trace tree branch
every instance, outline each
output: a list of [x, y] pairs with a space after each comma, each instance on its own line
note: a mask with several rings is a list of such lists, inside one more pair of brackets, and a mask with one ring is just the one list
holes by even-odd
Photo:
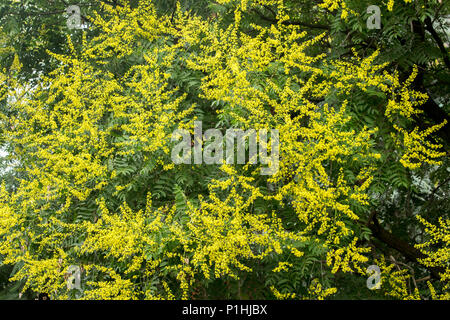
[[437, 279], [441, 279], [439, 274], [446, 272], [440, 267], [432, 267], [424, 266], [419, 260], [427, 257], [422, 252], [403, 240], [395, 236], [391, 233], [382, 228], [382, 227], [379, 223], [375, 212], [372, 212], [368, 222], [368, 226], [376, 238], [390, 247], [394, 249], [403, 255], [407, 260], [418, 263], [429, 270], [432, 276]]
[[[288, 20], [290, 21], [283, 21], [282, 24], [287, 25], [296, 25], [305, 27], [313, 29], [320, 29], [329, 30], [331, 29], [329, 25], [319, 24], [312, 24], [304, 22], [296, 21], [292, 21]], [[265, 15], [256, 9], [252, 9], [252, 11], [256, 13], [261, 19], [272, 23], [278, 23], [277, 19], [265, 16]]]
[[[429, 94], [428, 95], [429, 97], [426, 102], [419, 107], [424, 111], [424, 114], [435, 124], [439, 124], [443, 122], [441, 121], [447, 120], [447, 124], [435, 134], [439, 135], [444, 140], [448, 148], [450, 144], [450, 118], [448, 114], [433, 100]], [[426, 65], [419, 65], [420, 70], [416, 78], [413, 83], [413, 88], [418, 91], [427, 93], [427, 92], [424, 86], [424, 79], [425, 75], [424, 70], [426, 70]], [[417, 20], [412, 21], [413, 28], [413, 32], [419, 37], [420, 41], [425, 42], [425, 27]], [[419, 125], [421, 125], [420, 120], [421, 119], [417, 119]]]
[[428, 16], [425, 20], [425, 29], [430, 32], [430, 33], [438, 46], [443, 56], [443, 59], [445, 64], [450, 71], [450, 59], [447, 51], [442, 40], [434, 28], [431, 20]]

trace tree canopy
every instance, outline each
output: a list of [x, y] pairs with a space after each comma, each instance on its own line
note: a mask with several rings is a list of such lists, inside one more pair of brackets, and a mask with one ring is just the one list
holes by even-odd
[[[53, 299], [450, 299], [449, 104], [448, 1], [285, 0], [115, 1], [6, 1], [0, 3], [0, 84], [0, 130], [3, 149], [0, 198], [0, 293], [4, 298], [29, 298], [44, 291]], [[194, 135], [194, 123], [200, 121], [205, 129], [279, 130], [279, 168], [271, 175], [261, 175], [262, 164], [175, 164], [171, 157], [176, 129], [186, 129]], [[377, 5], [381, 11], [381, 29], [367, 28], [368, 6]], [[73, 3], [81, 8], [80, 28], [70, 29], [66, 23], [72, 14], [65, 9]], [[375, 289], [368, 289], [368, 266], [380, 268], [380, 280]], [[69, 271], [74, 265], [80, 272], [80, 287], [68, 286]], [[204, 149], [211, 148], [212, 141], [204, 138]]]

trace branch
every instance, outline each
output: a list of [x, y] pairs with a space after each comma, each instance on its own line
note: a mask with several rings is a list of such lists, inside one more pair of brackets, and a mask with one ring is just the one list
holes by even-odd
[[368, 226], [376, 238], [390, 247], [396, 250], [400, 253], [407, 259], [410, 261], [418, 263], [429, 270], [433, 278], [440, 279], [440, 273], [446, 272], [440, 267], [429, 267], [424, 265], [418, 260], [426, 258], [426, 255], [422, 253], [422, 252], [403, 240], [395, 236], [381, 227], [376, 217], [376, 213], [372, 212], [368, 222]]
[[[329, 25], [319, 24], [311, 24], [304, 22], [297, 21], [293, 21], [289, 20], [290, 21], [283, 21], [282, 24], [287, 25], [296, 25], [305, 27], [313, 29], [320, 29], [329, 30], [331, 29]], [[278, 20], [274, 18], [268, 17], [266, 16], [256, 9], [252, 9], [252, 11], [256, 13], [260, 18], [266, 21], [273, 23], [278, 23]]]
[[[440, 136], [445, 142], [447, 148], [450, 144], [450, 118], [448, 114], [433, 100], [429, 94], [428, 95], [429, 97], [426, 102], [419, 107], [424, 111], [424, 113], [427, 117], [432, 120], [434, 124], [439, 124], [443, 122], [441, 121], [447, 120], [447, 124], [440, 130], [436, 134]], [[419, 67], [419, 72], [416, 78], [413, 83], [413, 88], [418, 91], [427, 93], [424, 87], [424, 80], [425, 74], [423, 70], [426, 70], [426, 66], [422, 63]], [[419, 38], [421, 42], [425, 42], [425, 29], [423, 25], [417, 20], [412, 21], [413, 31]], [[418, 118], [418, 124], [423, 126]]]
[[445, 64], [450, 71], [450, 59], [447, 51], [442, 40], [434, 28], [431, 20], [428, 16], [425, 20], [425, 29], [430, 32], [430, 33], [437, 44], [443, 56], [443, 59]]

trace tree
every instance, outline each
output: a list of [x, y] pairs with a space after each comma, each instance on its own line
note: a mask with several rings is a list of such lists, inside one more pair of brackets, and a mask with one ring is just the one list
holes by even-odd
[[[0, 253], [6, 266], [16, 266], [11, 281], [23, 281], [22, 291], [45, 292], [56, 299], [249, 298], [326, 298], [334, 294], [356, 298], [359, 292], [346, 292], [353, 281], [365, 288], [367, 265], [376, 264], [381, 268], [381, 292], [395, 298], [448, 298], [449, 270], [448, 216], [441, 217], [448, 193], [446, 118], [436, 119], [434, 106], [424, 89], [441, 70], [446, 58], [430, 28], [444, 62], [436, 62], [433, 72], [423, 73], [427, 60], [415, 65], [392, 58], [396, 38], [385, 28], [376, 36], [360, 28], [364, 18], [357, 14], [362, 2], [327, 1], [318, 5], [311, 2], [238, 1], [220, 0], [195, 14], [180, 5], [166, 8], [156, 1], [101, 1], [98, 14], [87, 17], [93, 31], [80, 32], [80, 37], [68, 37], [67, 52], [48, 52], [53, 62], [31, 89], [22, 74], [20, 54], [15, 53], [13, 66], [2, 74], [2, 98], [8, 117], [2, 116], [2, 130], [9, 157], [19, 165], [21, 175], [13, 189], [3, 184], [0, 199]], [[277, 129], [280, 142], [279, 170], [268, 176], [260, 175], [262, 165], [175, 165], [171, 159], [172, 133], [177, 129], [193, 130], [195, 121], [202, 121], [203, 128]], [[81, 288], [69, 290], [66, 282], [68, 267], [77, 265], [82, 274]], [[408, 15], [411, 4], [407, 2], [387, 7]], [[367, 289], [366, 297], [377, 295]], [[418, 276], [431, 280], [418, 282]], [[407, 287], [411, 279], [416, 287]]]

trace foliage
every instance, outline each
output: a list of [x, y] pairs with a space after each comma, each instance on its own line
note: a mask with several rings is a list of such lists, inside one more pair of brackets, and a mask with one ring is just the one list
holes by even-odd
[[[395, 21], [395, 15], [407, 17], [414, 26], [430, 17], [440, 21], [436, 13], [449, 7], [437, 2], [421, 11], [412, 1], [388, 1], [386, 8], [387, 23], [377, 35], [364, 29], [365, 1], [330, 0], [315, 6], [311, 1], [233, 0], [173, 2], [143, 1], [93, 1], [88, 13], [89, 30], [77, 30], [66, 37], [62, 28], [35, 36], [46, 43], [34, 44], [39, 52], [27, 57], [22, 46], [31, 40], [10, 37], [12, 28], [1, 34], [5, 44], [0, 96], [2, 105], [1, 124], [3, 145], [14, 168], [4, 177], [0, 195], [0, 257], [3, 271], [23, 294], [46, 292], [54, 299], [151, 299], [240, 298], [319, 299], [338, 297], [344, 287], [367, 277], [366, 266], [376, 263], [382, 270], [382, 294], [397, 299], [449, 299], [448, 136], [448, 117], [438, 118], [448, 110], [447, 93], [426, 89], [436, 76], [445, 80], [445, 56], [440, 45], [426, 47], [428, 37], [415, 29], [407, 31]], [[261, 175], [262, 165], [174, 165], [171, 160], [172, 132], [180, 127], [192, 131], [195, 120], [202, 120], [204, 128], [279, 129], [281, 144], [279, 170], [272, 176]], [[70, 265], [81, 266], [82, 288], [67, 290], [67, 271]], [[36, 32], [39, 21], [23, 16], [31, 7], [40, 11], [42, 1], [27, 1], [18, 14]], [[406, 59], [394, 51], [398, 42], [415, 54]], [[1, 8], [9, 12], [19, 4], [9, 0]], [[42, 62], [40, 76], [32, 75], [37, 61]], [[378, 293], [367, 290], [366, 297], [376, 297]], [[436, 95], [444, 108], [434, 106]], [[432, 273], [427, 281], [415, 281]]]

